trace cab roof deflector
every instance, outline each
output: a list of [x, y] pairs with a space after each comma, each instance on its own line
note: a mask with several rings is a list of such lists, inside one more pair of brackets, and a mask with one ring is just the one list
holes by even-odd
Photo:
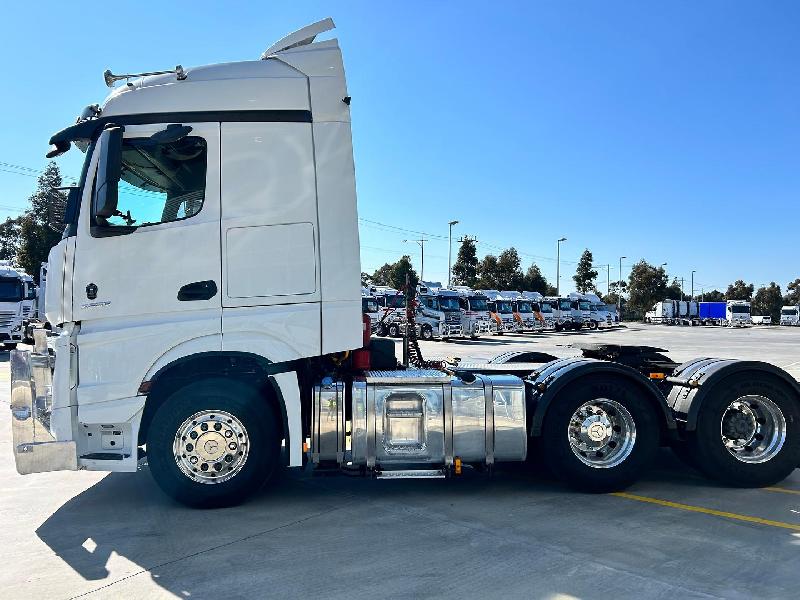
[[264, 51], [260, 57], [261, 60], [265, 60], [276, 53], [293, 48], [310, 44], [313, 42], [317, 35], [331, 30], [336, 27], [331, 17], [325, 19], [309, 25], [298, 30], [281, 39]]

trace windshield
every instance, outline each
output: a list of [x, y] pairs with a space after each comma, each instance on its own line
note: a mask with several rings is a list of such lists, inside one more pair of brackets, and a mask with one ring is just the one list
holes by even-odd
[[585, 311], [589, 311], [590, 309], [590, 303], [587, 301], [580, 301], [579, 304], [580, 310]]
[[487, 299], [483, 297], [471, 297], [469, 300], [471, 310], [476, 311], [488, 311], [489, 309]]
[[540, 305], [540, 312], [545, 313], [552, 313], [552, 308], [551, 304], [546, 302], [542, 302]]
[[401, 308], [405, 307], [405, 297], [402, 295], [396, 295], [392, 296], [386, 296], [386, 306], [390, 308]]
[[13, 278], [0, 278], [0, 302], [17, 302], [22, 300], [24, 295], [23, 292], [23, 284], [19, 279]]
[[798, 313], [797, 309], [782, 309], [781, 312], [782, 315], [793, 316], [797, 315]]
[[595, 304], [591, 306], [591, 310], [596, 311], [603, 311], [603, 312], [607, 311], [607, 309], [606, 305], [602, 304]]
[[439, 296], [438, 299], [441, 310], [446, 311], [451, 311], [460, 310], [459, 302], [457, 297], [453, 296]]
[[745, 305], [731, 305], [730, 308], [731, 312], [735, 314], [750, 314], [750, 307]]
[[513, 312], [511, 302], [505, 301], [497, 301], [496, 304], [497, 310], [496, 312], [504, 314], [508, 314]]
[[517, 311], [521, 313], [529, 313], [533, 312], [531, 303], [524, 301], [517, 301]]
[[377, 301], [373, 298], [362, 298], [362, 311], [371, 313], [378, 311], [378, 305]]
[[559, 303], [559, 309], [563, 311], [567, 311], [571, 310], [571, 303], [570, 301], [565, 299], [566, 300], [560, 300]]

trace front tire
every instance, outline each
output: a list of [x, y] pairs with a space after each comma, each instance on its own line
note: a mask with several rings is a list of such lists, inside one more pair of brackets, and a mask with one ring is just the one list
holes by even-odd
[[774, 485], [789, 476], [800, 463], [800, 407], [788, 386], [774, 376], [762, 373], [742, 373], [717, 384], [705, 399], [699, 413], [696, 430], [688, 437], [687, 446], [691, 462], [709, 477], [737, 487], [760, 487]]
[[542, 430], [541, 445], [544, 461], [554, 475], [572, 487], [582, 491], [598, 493], [624, 489], [636, 481], [654, 458], [659, 446], [659, 424], [655, 410], [636, 385], [618, 377], [602, 375], [575, 382], [564, 388], [554, 400], [546, 415]]
[[221, 379], [207, 379], [190, 384], [173, 393], [156, 411], [147, 436], [147, 453], [150, 470], [157, 484], [168, 495], [187, 506], [207, 508], [239, 504], [262, 487], [279, 465], [281, 441], [276, 417], [255, 388], [239, 382]]
[[431, 325], [426, 324], [422, 326], [421, 332], [421, 336], [423, 340], [432, 340], [434, 336], [433, 335], [433, 331]]

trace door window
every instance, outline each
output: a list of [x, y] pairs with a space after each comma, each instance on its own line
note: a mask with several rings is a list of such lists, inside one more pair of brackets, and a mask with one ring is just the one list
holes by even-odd
[[107, 218], [96, 217], [97, 225], [117, 227], [139, 227], [180, 220], [192, 217], [200, 211], [204, 202], [207, 164], [207, 147], [204, 139], [196, 136], [187, 136], [179, 140], [157, 144], [146, 138], [128, 138], [123, 140], [121, 160], [121, 176], [118, 187], [118, 200], [115, 215]]

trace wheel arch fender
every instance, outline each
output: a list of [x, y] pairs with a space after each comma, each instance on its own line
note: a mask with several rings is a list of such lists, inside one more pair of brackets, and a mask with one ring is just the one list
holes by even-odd
[[294, 361], [275, 363], [263, 356], [252, 353], [229, 351], [209, 351], [178, 357], [157, 369], [140, 387], [140, 393], [148, 396], [144, 406], [139, 434], [139, 445], [145, 443], [149, 426], [157, 410], [172, 393], [187, 383], [203, 378], [233, 378], [257, 387], [261, 395], [275, 410], [287, 447], [290, 451], [290, 463], [294, 464], [299, 458], [295, 456], [293, 445], [297, 446], [302, 440], [300, 410], [299, 384], [296, 370], [302, 367]]
[[731, 377], [749, 372], [769, 375], [788, 386], [794, 394], [796, 401], [800, 403], [800, 385], [789, 373], [774, 365], [760, 361], [746, 361], [742, 360], [705, 358], [692, 360], [678, 367], [673, 375], [669, 380], [673, 385], [667, 397], [668, 404], [676, 417], [685, 423], [685, 431], [694, 431], [705, 399], [715, 389]]
[[599, 375], [610, 375], [635, 385], [640, 389], [644, 397], [654, 408], [659, 417], [661, 434], [676, 430], [677, 425], [664, 396], [654, 384], [637, 371], [627, 366], [616, 363], [586, 358], [570, 358], [552, 362], [536, 373], [529, 387], [528, 412], [530, 416], [529, 434], [533, 437], [541, 436], [543, 423], [549, 408], [567, 386], [583, 378]]

